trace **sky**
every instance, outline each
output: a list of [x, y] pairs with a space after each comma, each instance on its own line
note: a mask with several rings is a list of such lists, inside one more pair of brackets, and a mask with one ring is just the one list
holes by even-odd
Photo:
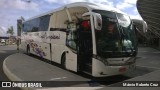
[[137, 10], [136, 5], [136, 1], [138, 0], [0, 0], [0, 32], [0, 36], [7, 36], [6, 32], [8, 28], [8, 27], [13, 26], [14, 28], [15, 36], [17, 31], [17, 28], [16, 30], [17, 18], [18, 20], [21, 16], [25, 18], [23, 19], [27, 19], [45, 12], [52, 10], [70, 3], [77, 2], [86, 2], [97, 3], [104, 4], [104, 5], [113, 7], [118, 9], [124, 12], [129, 15], [132, 19], [142, 19]]

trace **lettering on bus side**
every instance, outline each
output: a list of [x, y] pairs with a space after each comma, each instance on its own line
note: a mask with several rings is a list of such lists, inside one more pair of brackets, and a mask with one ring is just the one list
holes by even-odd
[[40, 36], [42, 39], [60, 39], [60, 34], [56, 35], [54, 34], [47, 36], [46, 32], [44, 35]]
[[38, 36], [39, 36], [39, 33], [36, 33], [33, 35]]
[[47, 34], [45, 33], [41, 36], [40, 37], [40, 38], [45, 39], [47, 36]]
[[29, 36], [32, 36], [32, 33], [30, 33]]

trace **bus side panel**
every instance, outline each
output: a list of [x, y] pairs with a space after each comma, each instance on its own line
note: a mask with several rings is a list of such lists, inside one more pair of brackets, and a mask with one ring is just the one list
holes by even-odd
[[21, 35], [21, 39], [20, 50], [21, 50], [26, 53], [27, 49], [27, 45], [29, 44], [29, 35], [26, 33], [22, 33]]
[[64, 47], [63, 45], [52, 44], [51, 46], [52, 48], [52, 61], [56, 62], [57, 63], [61, 64], [61, 59], [62, 53], [63, 53], [65, 48]]
[[32, 42], [30, 45], [30, 53], [34, 54], [35, 55], [39, 56], [46, 59], [51, 60], [50, 51], [50, 44], [49, 43], [37, 42]]
[[21, 50], [26, 53], [27, 49], [27, 45], [25, 40], [22, 40], [20, 46], [20, 50]]
[[[131, 65], [117, 66], [107, 66], [101, 61], [93, 58], [92, 61], [93, 59], [92, 68], [92, 76], [98, 77], [109, 76], [123, 74], [129, 71], [132, 71], [135, 67], [135, 63], [131, 64]], [[120, 69], [124, 69], [125, 67], [125, 71], [120, 71]]]
[[69, 71], [70, 70], [77, 72], [77, 67], [78, 69], [77, 64], [77, 54], [72, 52], [67, 46], [66, 49], [68, 53], [66, 53], [66, 67]]
[[60, 49], [59, 45], [55, 44], [53, 44], [51, 45], [52, 49], [52, 61], [53, 61], [57, 63], [61, 63], [60, 59], [61, 55], [60, 57], [60, 52], [59, 47]]
[[[33, 39], [34, 37], [34, 41], [46, 43], [50, 43], [50, 37], [51, 39], [50, 34], [50, 32], [48, 31], [41, 31], [37, 33], [34, 33], [35, 38], [34, 36]], [[38, 35], [37, 36], [37, 34], [38, 34]]]
[[51, 41], [51, 47], [52, 57], [52, 61], [59, 63], [61, 63], [61, 56], [65, 50], [66, 43], [65, 45], [66, 41], [66, 32], [60, 31], [50, 31]]

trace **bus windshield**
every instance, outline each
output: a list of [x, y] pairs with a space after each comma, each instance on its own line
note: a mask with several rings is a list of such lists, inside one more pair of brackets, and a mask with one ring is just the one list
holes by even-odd
[[96, 37], [97, 55], [104, 58], [115, 57], [124, 57], [133, 56], [136, 50], [136, 44], [135, 31], [131, 21], [129, 17], [120, 13], [117, 13], [108, 11], [98, 10], [94, 10], [94, 12], [101, 14], [102, 18], [102, 29], [100, 31], [98, 30], [95, 31]]

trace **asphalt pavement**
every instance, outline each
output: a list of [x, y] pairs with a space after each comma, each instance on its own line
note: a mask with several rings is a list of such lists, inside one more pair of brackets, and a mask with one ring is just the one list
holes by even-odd
[[[3, 62], [5, 58], [6, 58], [10, 55], [15, 54], [13, 53], [17, 53], [17, 52], [16, 48], [17, 49], [16, 45], [0, 45], [0, 81], [10, 81], [6, 75], [4, 74], [2, 66], [3, 66]], [[20, 88], [4, 88], [6, 89], [2, 88], [4, 89], [0, 88], [0, 90], [20, 90]]]
[[154, 68], [157, 69], [155, 68], [159, 69], [160, 67], [160, 51], [152, 48], [146, 47], [139, 47], [139, 51], [137, 57], [137, 64], [136, 62], [137, 66], [145, 67]]
[[[93, 82], [99, 85], [96, 87], [91, 87], [90, 89], [90, 83], [78, 83], [80, 82], [74, 83], [72, 83], [68, 86], [76, 86], [76, 88], [77, 90], [78, 88], [77, 86], [83, 87], [83, 86], [87, 88], [81, 88], [78, 90], [94, 90], [104, 90], [108, 89], [115, 90], [128, 90], [128, 89], [132, 90], [136, 89], [139, 90], [143, 89], [148, 90], [152, 89], [153, 90], [159, 90], [160, 88], [134, 88], [126, 88], [119, 87], [121, 88], [115, 88], [111, 86], [114, 86], [120, 82], [126, 81], [129, 80], [135, 81], [136, 80], [154, 80], [152, 81], [159, 80], [160, 82], [160, 51], [147, 47], [141, 47], [139, 48], [139, 52], [137, 56], [137, 60], [136, 64], [137, 66], [135, 71], [127, 73], [123, 75], [119, 75], [115, 76], [100, 78], [93, 78], [84, 74], [79, 74], [64, 70], [59, 67], [55, 66], [55, 64], [49, 63], [44, 62], [44, 60], [32, 55], [33, 56], [28, 56], [24, 54], [16, 54], [12, 55], [11, 54], [16, 53], [16, 47], [14, 46], [0, 46], [0, 54], [2, 57], [0, 56], [0, 60], [3, 61], [3, 59], [9, 55], [11, 55], [10, 57], [11, 59], [5, 60], [6, 61], [5, 65], [7, 66], [8, 71], [10, 71], [9, 73], [13, 74], [12, 76], [8, 75], [9, 78], [13, 81], [17, 80], [22, 81], [20, 80], [27, 81], [95, 81]], [[69, 89], [74, 90], [75, 88], [72, 88], [62, 87], [60, 88], [54, 88], [54, 89], [62, 90], [64, 89], [71, 90]], [[5, 75], [1, 75], [0, 77], [3, 79], [8, 80]], [[47, 90], [52, 90], [53, 88], [48, 88]], [[109, 82], [104, 82], [102, 81], [106, 80]], [[15, 60], [13, 60], [13, 59], [14, 58], [19, 58]], [[45, 89], [42, 88], [42, 90], [45, 90]], [[40, 88], [36, 89], [39, 90], [39, 89]], [[1, 64], [2, 66], [2, 61]], [[14, 79], [13, 77], [14, 74]]]

